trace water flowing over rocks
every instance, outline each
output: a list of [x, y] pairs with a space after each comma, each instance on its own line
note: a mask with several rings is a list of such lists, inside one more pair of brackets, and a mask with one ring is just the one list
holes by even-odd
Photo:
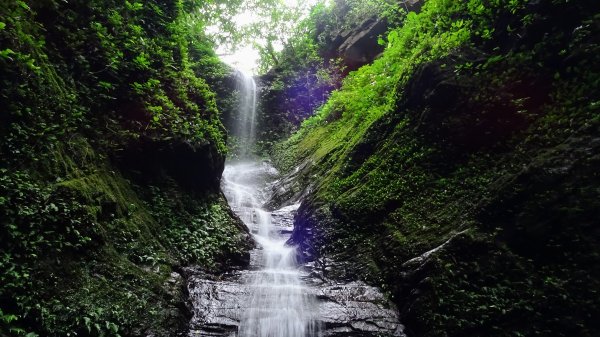
[[[359, 281], [340, 282], [326, 278], [312, 263], [273, 270], [265, 256], [268, 252], [268, 242], [261, 241], [261, 222], [266, 214], [270, 214], [270, 238], [280, 243], [288, 240], [293, 228], [293, 220], [299, 206], [296, 200], [289, 201], [287, 206], [268, 212], [257, 209], [249, 212], [248, 207], [253, 203], [263, 203], [270, 198], [269, 194], [277, 177], [276, 171], [267, 163], [244, 163], [227, 166], [224, 174], [223, 189], [235, 212], [244, 220], [261, 245], [252, 251], [249, 269], [234, 271], [219, 277], [204, 274], [198, 270], [187, 269], [188, 279], [187, 286], [191, 300], [193, 316], [186, 336], [275, 336], [290, 337], [289, 333], [296, 336], [404, 336], [397, 309], [378, 289]], [[241, 325], [248, 324], [248, 314], [256, 311], [257, 291], [260, 305], [275, 305], [277, 308], [259, 308], [257, 315], [259, 324], [276, 325], [267, 331], [261, 330], [243, 334], [238, 331]], [[269, 282], [263, 290], [257, 290], [262, 284], [255, 281], [270, 272], [287, 277], [271, 279], [283, 282], [274, 284]], [[287, 308], [292, 310], [292, 314], [300, 316], [287, 323], [298, 326], [276, 327], [290, 317], [285, 317]], [[281, 300], [285, 302], [279, 307], [271, 301]], [[272, 331], [292, 331], [287, 333], [273, 335]], [[234, 202], [234, 198], [243, 198], [245, 202]], [[284, 249], [290, 249], [296, 254], [293, 247], [283, 245]], [[300, 306], [294, 310], [294, 302], [300, 302]], [[265, 312], [276, 317], [262, 317]], [[285, 292], [276, 289], [280, 286]], [[271, 298], [273, 291], [276, 298]]]

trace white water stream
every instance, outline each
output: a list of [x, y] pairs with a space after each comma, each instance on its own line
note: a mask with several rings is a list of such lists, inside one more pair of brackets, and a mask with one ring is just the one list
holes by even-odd
[[237, 151], [239, 156], [243, 158], [250, 155], [256, 140], [256, 123], [257, 89], [256, 83], [252, 76], [243, 72], [238, 70], [236, 73], [236, 87], [238, 94], [238, 107], [237, 111], [236, 122], [232, 131], [232, 135], [237, 143]]
[[[232, 163], [228, 162], [224, 171], [222, 188], [231, 207], [248, 227], [260, 247], [254, 252], [250, 267], [254, 269], [248, 282], [249, 296], [247, 309], [240, 314], [239, 337], [310, 337], [319, 336], [319, 329], [315, 319], [317, 303], [314, 295], [310, 295], [301, 279], [301, 272], [296, 262], [296, 248], [285, 244], [290, 235], [281, 233], [272, 221], [271, 213], [261, 208], [268, 196], [265, 191], [269, 182], [273, 180], [277, 173], [275, 169], [266, 163], [249, 160], [245, 162]], [[240, 102], [238, 124], [235, 131], [240, 142], [239, 155], [243, 158], [249, 158], [255, 141], [256, 87], [253, 79], [240, 73]]]

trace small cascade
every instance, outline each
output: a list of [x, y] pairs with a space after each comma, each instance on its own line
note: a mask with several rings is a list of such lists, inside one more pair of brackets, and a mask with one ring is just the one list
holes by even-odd
[[279, 233], [273, 232], [270, 213], [256, 208], [258, 231], [255, 235], [258, 242], [262, 247], [262, 258], [263, 268], [255, 273], [251, 286], [252, 293], [249, 308], [241, 317], [239, 332], [239, 337], [272, 337], [279, 336], [300, 337], [317, 336], [314, 313], [316, 306], [312, 297], [308, 295], [307, 287], [300, 281], [300, 272], [297, 265], [295, 248], [284, 245], [287, 238], [282, 238]]
[[314, 294], [310, 293], [301, 279], [302, 274], [297, 263], [295, 247], [285, 245], [290, 233], [283, 235], [273, 226], [271, 213], [259, 207], [266, 199], [260, 188], [264, 186], [265, 172], [272, 168], [265, 164], [255, 163], [227, 165], [224, 174], [223, 189], [231, 206], [250, 229], [261, 249], [256, 252], [253, 265], [255, 269], [247, 282], [249, 291], [248, 306], [245, 311], [240, 313], [239, 337], [310, 337], [319, 336], [319, 327], [316, 321], [317, 304]]
[[256, 140], [256, 116], [257, 94], [257, 88], [255, 80], [252, 76], [241, 71], [236, 70], [236, 88], [239, 95], [238, 100], [238, 112], [235, 124], [231, 133], [236, 142], [237, 150], [237, 154], [242, 158], [248, 157], [251, 153]]
[[[240, 313], [238, 337], [311, 337], [319, 335], [315, 323], [316, 302], [313, 295], [309, 295], [300, 278], [300, 273], [296, 258], [296, 249], [285, 244], [290, 234], [283, 235], [274, 228], [270, 212], [261, 209], [261, 205], [266, 199], [263, 190], [269, 179], [269, 173], [275, 169], [263, 163], [249, 162], [247, 163], [227, 164], [223, 177], [223, 190], [232, 208], [249, 228], [261, 249], [256, 251], [254, 264], [256, 269], [247, 282], [249, 291], [248, 308]], [[239, 98], [238, 117], [233, 136], [237, 139], [238, 156], [244, 160], [250, 157], [255, 143], [256, 123], [256, 103], [257, 89], [253, 77], [238, 70], [237, 74]]]

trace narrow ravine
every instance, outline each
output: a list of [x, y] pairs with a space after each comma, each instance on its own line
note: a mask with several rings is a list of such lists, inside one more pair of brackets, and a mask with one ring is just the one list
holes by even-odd
[[234, 1], [146, 0], [111, 1], [7, 0], [0, 7], [0, 239], [0, 337], [408, 337], [600, 336], [600, 203], [600, 0], [401, 0], [238, 0]]
[[282, 189], [289, 177], [281, 177], [276, 169], [266, 160], [260, 160], [252, 156], [256, 130], [256, 102], [257, 88], [253, 78], [241, 72], [236, 72], [240, 103], [232, 138], [236, 145], [235, 159], [228, 159], [222, 178], [222, 189], [232, 209], [248, 228], [257, 244], [252, 251], [248, 270], [236, 271], [217, 277], [205, 274], [193, 269], [189, 269], [188, 289], [193, 308], [193, 316], [187, 336], [289, 337], [350, 336], [403, 336], [402, 327], [398, 320], [397, 310], [378, 289], [359, 282], [339, 282], [328, 279], [311, 264], [299, 264], [297, 248], [287, 243], [293, 231], [294, 217], [302, 200], [282, 200], [279, 207], [269, 212], [264, 205], [270, 198], [273, 191]]

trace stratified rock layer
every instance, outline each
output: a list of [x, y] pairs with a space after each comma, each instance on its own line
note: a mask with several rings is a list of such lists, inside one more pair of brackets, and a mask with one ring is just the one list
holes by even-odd
[[[305, 280], [310, 290], [319, 299], [318, 314], [323, 336], [354, 336], [358, 337], [379, 336], [403, 336], [403, 326], [400, 324], [396, 307], [385, 298], [378, 288], [369, 286], [362, 282], [337, 283], [332, 281], [323, 281], [317, 278], [310, 278], [307, 273]], [[188, 288], [193, 306], [193, 317], [188, 336], [236, 336], [237, 331], [242, 313], [248, 308], [248, 299], [251, 292], [248, 285], [245, 281], [252, 276], [252, 271], [242, 271], [228, 276], [223, 280], [212, 279], [200, 273], [189, 277]]]

